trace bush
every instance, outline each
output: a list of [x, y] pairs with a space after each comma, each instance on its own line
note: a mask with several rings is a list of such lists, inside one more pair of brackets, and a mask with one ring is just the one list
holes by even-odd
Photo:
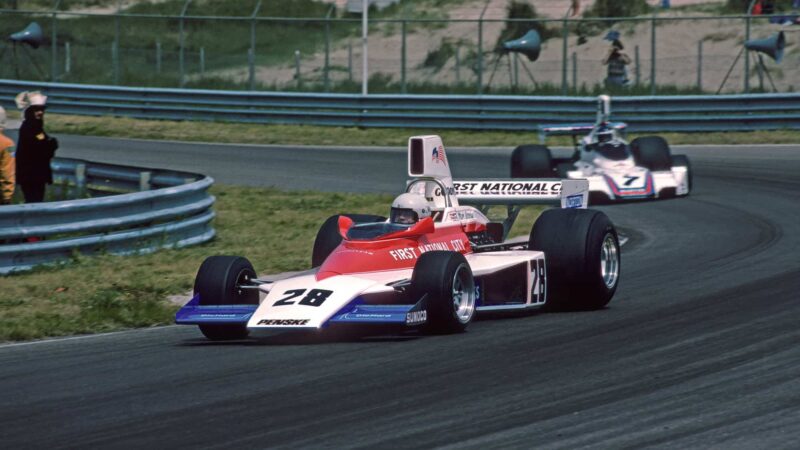
[[[507, 22], [505, 27], [501, 33], [494, 48], [494, 52], [500, 54], [505, 54], [506, 50], [503, 46], [504, 42], [522, 37], [525, 34], [531, 29], [536, 30], [540, 36], [542, 43], [548, 39], [558, 35], [558, 31], [548, 28], [544, 22], [536, 21], [515, 21], [513, 22]], [[522, 1], [512, 0], [507, 8], [507, 19], [537, 19], [538, 17], [534, 7], [526, 2]]]
[[592, 7], [583, 15], [587, 17], [630, 17], [648, 13], [651, 9], [645, 0], [596, 0]]

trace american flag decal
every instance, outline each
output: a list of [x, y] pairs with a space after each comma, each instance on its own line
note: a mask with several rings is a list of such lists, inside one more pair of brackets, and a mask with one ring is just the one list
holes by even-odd
[[443, 146], [439, 145], [441, 146], [435, 147], [433, 148], [432, 155], [432, 161], [439, 162], [443, 163], [443, 164], [447, 165], [447, 162]]

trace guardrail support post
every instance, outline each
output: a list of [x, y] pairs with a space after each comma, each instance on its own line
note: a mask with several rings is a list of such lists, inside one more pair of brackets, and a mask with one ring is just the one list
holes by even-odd
[[152, 173], [149, 171], [144, 171], [139, 173], [139, 191], [149, 191], [152, 187], [151, 181], [152, 177]]
[[78, 198], [82, 198], [86, 191], [86, 164], [77, 164], [75, 168], [76, 190], [76, 195]]

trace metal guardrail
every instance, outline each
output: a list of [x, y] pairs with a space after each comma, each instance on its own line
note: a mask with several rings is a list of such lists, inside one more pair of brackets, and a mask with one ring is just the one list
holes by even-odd
[[[0, 80], [0, 104], [11, 108], [14, 95], [23, 90], [40, 89], [49, 96], [48, 109], [57, 113], [100, 116], [110, 115], [149, 119], [192, 120], [369, 127], [407, 127], [437, 129], [510, 130], [537, 130], [541, 124], [559, 122], [594, 121], [596, 99], [587, 97], [423, 95], [368, 95], [202, 90], [124, 87], [28, 82], [12, 80]], [[631, 132], [677, 131], [682, 132], [800, 129], [800, 93], [787, 94], [615, 97], [613, 101], [613, 115], [615, 120], [627, 122]]]
[[[55, 185], [68, 184], [73, 194], [81, 195], [85, 192], [127, 191], [128, 193], [100, 197], [32, 204], [0, 206], [0, 275], [28, 269], [40, 264], [67, 261], [76, 253], [89, 254], [100, 251], [116, 254], [147, 253], [160, 248], [188, 246], [208, 241], [216, 235], [210, 223], [215, 215], [211, 208], [215, 199], [206, 192], [213, 182], [211, 177], [182, 172], [148, 169], [97, 163], [74, 159], [54, 158], [53, 163]], [[41, 239], [34, 242], [27, 242], [32, 237]]]

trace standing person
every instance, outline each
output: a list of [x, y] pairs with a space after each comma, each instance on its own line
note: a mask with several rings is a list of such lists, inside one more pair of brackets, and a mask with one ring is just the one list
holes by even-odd
[[607, 55], [603, 60], [603, 64], [608, 66], [607, 71], [606, 85], [625, 86], [629, 83], [627, 75], [627, 71], [625, 66], [631, 63], [631, 60], [629, 56], [623, 52], [624, 47], [618, 39], [614, 39]]
[[0, 205], [10, 204], [13, 197], [15, 186], [15, 172], [14, 149], [14, 142], [3, 134], [6, 124], [6, 112], [4, 108], [0, 106]]
[[16, 172], [17, 184], [21, 187], [26, 204], [44, 201], [46, 184], [52, 184], [52, 173], [50, 162], [58, 146], [57, 140], [47, 135], [43, 128], [43, 122], [47, 97], [37, 91], [20, 93], [16, 98], [17, 106], [24, 111], [24, 119], [19, 130], [16, 155]]

